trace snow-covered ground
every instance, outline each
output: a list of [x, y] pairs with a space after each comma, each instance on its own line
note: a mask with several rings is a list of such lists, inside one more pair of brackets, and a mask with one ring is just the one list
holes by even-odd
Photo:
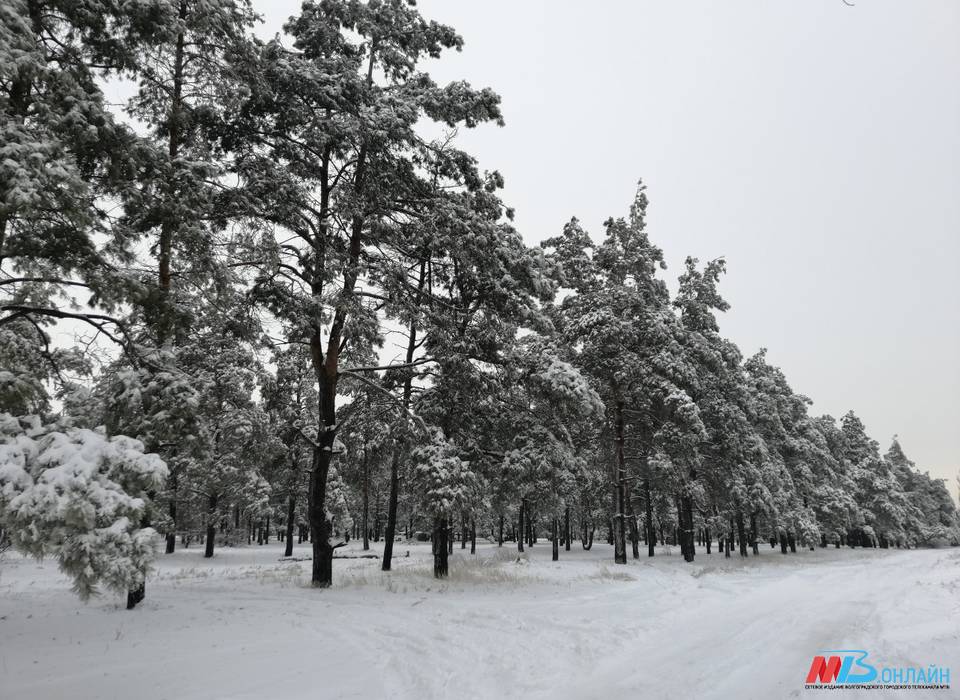
[[[204, 560], [199, 547], [160, 557], [142, 606], [126, 612], [119, 597], [105, 596], [84, 605], [75, 598], [53, 562], [39, 563], [8, 554], [0, 563], [0, 698], [125, 700], [395, 698], [790, 698], [814, 692], [802, 688], [813, 655], [827, 649], [866, 649], [875, 662], [886, 665], [950, 667], [954, 676], [951, 691], [844, 692], [842, 697], [950, 697], [960, 686], [960, 549], [914, 551], [826, 549], [784, 556], [768, 547], [748, 560], [698, 553], [696, 564], [683, 564], [676, 549], [618, 567], [611, 562], [611, 548], [599, 542], [589, 553], [578, 547], [551, 563], [549, 543], [543, 542], [518, 561], [515, 548], [482, 544], [473, 558], [456, 547], [448, 582], [432, 579], [428, 544], [398, 544], [400, 558], [393, 573], [381, 574], [377, 559], [336, 560], [334, 589], [321, 591], [309, 588], [309, 562], [279, 562], [282, 544], [220, 549], [213, 560]], [[308, 557], [308, 545], [301, 545], [295, 555]]]

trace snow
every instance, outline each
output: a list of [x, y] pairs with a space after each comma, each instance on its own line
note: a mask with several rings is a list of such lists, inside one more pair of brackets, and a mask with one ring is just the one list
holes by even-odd
[[[309, 561], [281, 561], [282, 544], [219, 549], [215, 559], [204, 560], [199, 546], [161, 557], [147, 584], [147, 598], [135, 611], [124, 611], [121, 598], [106, 596], [81, 604], [53, 562], [38, 563], [9, 553], [0, 563], [0, 698], [266, 699], [271, 698], [594, 698], [799, 698], [813, 655], [827, 649], [865, 649], [879, 665], [950, 667], [954, 689], [960, 680], [960, 550], [821, 549], [788, 555], [763, 547], [759, 557], [726, 559], [699, 551], [694, 565], [684, 565], [676, 549], [662, 548], [657, 557], [615, 566], [610, 546], [598, 542], [589, 553], [578, 546], [551, 563], [549, 542], [540, 542], [518, 563], [515, 548], [481, 543], [473, 558], [455, 545], [449, 581], [433, 580], [428, 543], [398, 543], [395, 572], [383, 574], [376, 559], [336, 560], [334, 589], [309, 588]], [[887, 692], [846, 691], [844, 697], [918, 697], [918, 690]], [[297, 545], [294, 557], [309, 557], [309, 545]], [[353, 541], [337, 555], [360, 554]]]

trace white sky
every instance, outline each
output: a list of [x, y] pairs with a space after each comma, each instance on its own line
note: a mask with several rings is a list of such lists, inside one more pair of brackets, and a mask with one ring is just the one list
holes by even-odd
[[[517, 210], [516, 224], [531, 245], [554, 233], [574, 214], [598, 237], [606, 217], [625, 215], [638, 177], [649, 186], [651, 238], [664, 249], [674, 279], [688, 253], [705, 260], [725, 255], [729, 271], [721, 289], [733, 308], [721, 320], [721, 329], [748, 355], [766, 345], [770, 361], [784, 369], [794, 389], [814, 399], [814, 411], [839, 417], [853, 407], [885, 450], [895, 432], [916, 465], [946, 479], [954, 496], [960, 459], [960, 146], [960, 4], [952, 0], [858, 0], [852, 8], [841, 0], [709, 1], [420, 0], [423, 15], [454, 26], [466, 41], [463, 53], [448, 55], [428, 68], [439, 82], [465, 78], [476, 86], [490, 86], [502, 95], [507, 127], [485, 127], [461, 134], [460, 145], [507, 178], [506, 201]], [[271, 37], [299, 7], [299, 0], [253, 0], [266, 22], [261, 33]]]

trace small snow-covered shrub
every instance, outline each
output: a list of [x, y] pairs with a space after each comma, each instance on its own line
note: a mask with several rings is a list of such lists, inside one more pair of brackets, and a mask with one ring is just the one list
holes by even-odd
[[145, 453], [141, 442], [125, 436], [107, 437], [102, 431], [43, 424], [37, 416], [16, 417], [0, 413], [0, 525], [7, 533], [14, 548], [34, 557], [56, 556], [61, 570], [73, 579], [75, 591], [84, 601], [94, 594], [99, 583], [119, 592], [139, 587], [155, 551], [154, 530], [139, 526], [145, 513], [147, 492], [162, 487], [168, 469], [158, 455]]

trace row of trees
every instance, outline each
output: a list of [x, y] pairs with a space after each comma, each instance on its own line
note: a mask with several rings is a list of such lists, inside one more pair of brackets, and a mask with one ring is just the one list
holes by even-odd
[[[180, 537], [201, 535], [211, 557], [219, 534], [280, 525], [289, 550], [298, 529], [313, 543], [313, 585], [330, 586], [334, 548], [351, 535], [384, 537], [383, 569], [390, 570], [393, 544], [401, 530], [430, 532], [437, 576], [445, 576], [453, 532], [534, 539], [539, 524], [556, 545], [578, 531], [589, 548], [596, 528], [608, 528], [618, 563], [672, 531], [688, 561], [694, 559], [694, 539], [739, 539], [741, 549], [769, 536], [782, 542], [916, 545], [958, 540], [957, 512], [942, 482], [917, 472], [896, 443], [883, 458], [855, 415], [815, 417], [763, 353], [747, 359], [719, 333], [715, 314], [728, 308], [717, 288], [725, 263], [688, 260], [672, 300], [661, 276], [664, 257], [645, 232], [647, 197], [641, 186], [627, 216], [608, 220], [598, 243], [575, 220], [534, 249], [524, 243], [498, 193], [504, 182], [455, 145], [457, 129], [502, 122], [498, 95], [462, 82], [436, 85], [421, 64], [463, 44], [452, 28], [426, 20], [405, 0], [310, 0], [286, 26], [288, 42], [254, 38], [255, 15], [245, 0], [72, 1], [13, 0], [0, 7], [0, 508], [0, 525], [21, 550], [59, 556], [86, 596], [98, 581], [140, 599], [153, 531], [163, 533], [170, 553]], [[104, 84], [121, 80], [138, 88], [122, 111], [103, 97]]]

